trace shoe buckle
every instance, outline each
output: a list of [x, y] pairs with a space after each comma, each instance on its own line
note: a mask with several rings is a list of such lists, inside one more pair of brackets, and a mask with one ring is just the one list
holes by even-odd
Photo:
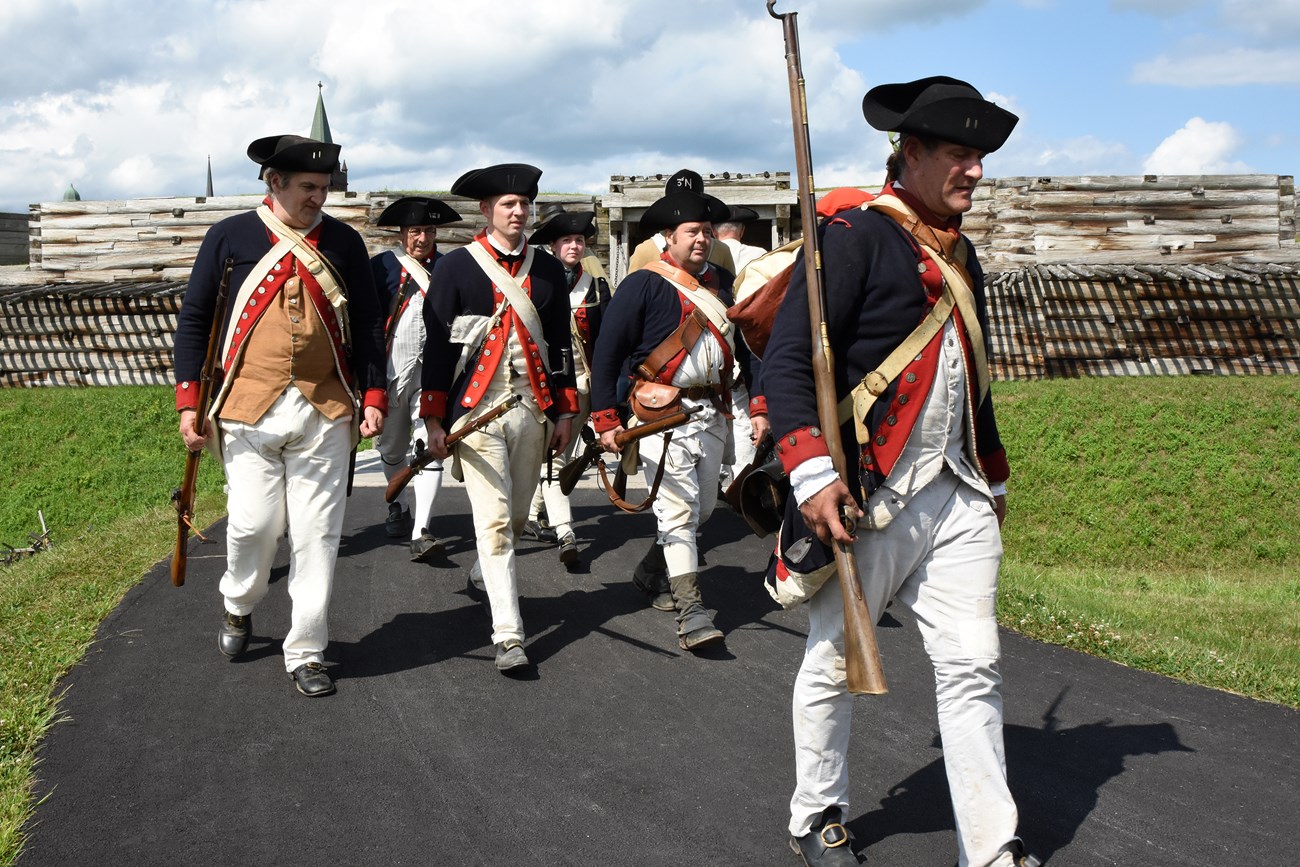
[[846, 845], [850, 839], [846, 829], [842, 823], [830, 823], [819, 831], [819, 836], [825, 848], [830, 849], [840, 847]]

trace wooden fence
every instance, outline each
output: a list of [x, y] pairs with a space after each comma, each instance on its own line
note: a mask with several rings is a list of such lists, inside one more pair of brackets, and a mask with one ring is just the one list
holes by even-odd
[[1300, 261], [1286, 264], [1217, 263], [1208, 265], [1030, 265], [986, 276], [992, 323], [993, 375], [1000, 379], [1125, 375], [1300, 373]]
[[[984, 261], [993, 320], [991, 345], [995, 376], [1002, 379], [1111, 375], [1300, 373], [1300, 256], [1295, 245], [1295, 188], [1290, 176], [1147, 177], [994, 179], [982, 184], [963, 226]], [[18, 275], [0, 271], [0, 386], [151, 384], [171, 383], [170, 342], [188, 271], [207, 227], [218, 220], [256, 206], [262, 196], [58, 202], [32, 206], [31, 270]], [[384, 207], [403, 193], [331, 193], [326, 210], [361, 231], [373, 253], [392, 246], [396, 235], [373, 224]], [[474, 202], [442, 195], [466, 219], [438, 230], [443, 250], [464, 243], [485, 224]], [[542, 195], [536, 206], [557, 202], [571, 210], [596, 208], [602, 232], [598, 255], [608, 257], [609, 211], [591, 196]]]
[[[241, 196], [59, 202], [31, 206], [30, 264], [50, 281], [166, 281], [185, 280], [207, 229], [217, 221], [255, 208], [264, 198], [258, 194]], [[373, 255], [396, 244], [396, 231], [374, 225], [385, 207], [404, 193], [345, 193], [330, 193], [325, 212], [359, 230]], [[465, 218], [439, 228], [439, 242], [445, 250], [465, 243], [486, 224], [476, 202], [449, 195], [438, 196]], [[535, 207], [558, 203], [570, 210], [594, 209], [594, 196], [541, 195]]]

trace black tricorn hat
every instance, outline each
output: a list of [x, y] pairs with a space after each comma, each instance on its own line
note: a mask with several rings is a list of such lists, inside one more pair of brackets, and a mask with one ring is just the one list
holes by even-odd
[[1003, 145], [1018, 121], [1016, 115], [983, 98], [979, 91], [966, 82], [945, 76], [934, 76], [906, 83], [880, 85], [868, 91], [863, 100], [863, 114], [869, 124], [877, 130], [903, 132], [950, 142], [987, 153], [995, 151]]
[[665, 194], [681, 191], [687, 191], [702, 195], [704, 191], [704, 184], [702, 176], [697, 172], [687, 169], [682, 169], [670, 176], [665, 184]]
[[338, 168], [341, 146], [291, 134], [265, 137], [256, 140], [247, 147], [247, 156], [262, 168], [257, 177], [261, 178], [267, 168], [296, 172], [332, 173]]
[[528, 164], [507, 163], [495, 165], [466, 172], [452, 184], [451, 190], [452, 194], [482, 201], [496, 196], [513, 194], [522, 195], [531, 200], [536, 198], [538, 191], [538, 182], [543, 170]]
[[454, 222], [460, 219], [459, 213], [440, 200], [429, 197], [412, 196], [399, 198], [388, 205], [378, 218], [377, 225], [402, 227], [436, 225]]
[[743, 223], [741, 224], [752, 222], [759, 219], [759, 215], [757, 211], [749, 207], [741, 205], [733, 205], [729, 207], [729, 213], [728, 222]]
[[528, 240], [530, 244], [537, 245], [550, 244], [559, 238], [571, 235], [582, 235], [588, 238], [596, 234], [595, 211], [567, 212], [560, 210], [552, 214], [536, 229]]
[[673, 228], [684, 222], [725, 222], [729, 213], [729, 207], [715, 197], [681, 191], [667, 194], [656, 201], [645, 211], [640, 220], [640, 226], [646, 231], [655, 232]]

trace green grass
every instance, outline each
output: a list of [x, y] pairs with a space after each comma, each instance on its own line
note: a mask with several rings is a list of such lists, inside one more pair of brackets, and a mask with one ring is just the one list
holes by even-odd
[[1250, 378], [1132, 378], [996, 384], [999, 422], [1012, 465], [999, 610], [1003, 623], [1024, 633], [1150, 671], [1300, 708], [1300, 462], [1295, 437], [1300, 428], [1300, 376]]
[[[53, 541], [52, 549], [0, 569], [0, 865], [12, 865], [21, 846], [21, 829], [32, 808], [30, 793], [36, 745], [58, 714], [55, 691], [59, 680], [81, 657], [102, 620], [146, 571], [173, 551], [177, 520], [168, 498], [182, 475], [184, 459], [169, 388], [105, 388], [101, 389], [0, 390], [0, 469], [8, 488], [0, 504], [0, 540], [18, 548], [29, 544], [28, 534], [41, 531], [36, 510], [42, 510]], [[201, 524], [217, 520], [224, 508], [220, 470], [209, 457], [201, 465], [197, 520]]]
[[[1012, 466], [999, 615], [1003, 623], [1028, 635], [1171, 676], [1300, 708], [1300, 467], [1294, 433], [1300, 430], [1300, 377], [1107, 379], [995, 384], [1001, 428]], [[176, 527], [167, 497], [180, 478], [183, 461], [170, 389], [160, 388], [0, 390], [0, 470], [7, 484], [0, 508], [0, 542], [23, 547], [43, 510], [55, 548], [0, 570], [0, 867], [14, 864], [28, 815], [36, 745], [57, 717], [58, 680], [80, 659], [100, 622], [150, 567], [170, 555]], [[199, 523], [213, 522], [224, 507], [219, 469], [206, 457], [200, 482]]]

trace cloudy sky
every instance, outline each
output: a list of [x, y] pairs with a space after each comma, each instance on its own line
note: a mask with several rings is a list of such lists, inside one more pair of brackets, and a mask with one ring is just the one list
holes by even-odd
[[[202, 194], [210, 155], [217, 195], [257, 192], [256, 169], [243, 154], [249, 141], [266, 134], [308, 131], [321, 81], [334, 139], [343, 145], [353, 190], [445, 189], [468, 168], [504, 161], [530, 162], [544, 168], [543, 191], [600, 193], [612, 174], [794, 170], [782, 31], [761, 0], [120, 0], [4, 0], [0, 5], [0, 211], [25, 211], [29, 203], [60, 199], [70, 183], [88, 200]], [[1300, 167], [1300, 3], [1288, 0], [777, 0], [777, 11], [798, 11], [817, 186], [878, 183], [888, 143], [861, 119], [860, 98], [870, 85], [943, 73], [967, 80], [1022, 118], [1008, 145], [985, 161], [987, 176], [1226, 173], [1296, 174]]]

